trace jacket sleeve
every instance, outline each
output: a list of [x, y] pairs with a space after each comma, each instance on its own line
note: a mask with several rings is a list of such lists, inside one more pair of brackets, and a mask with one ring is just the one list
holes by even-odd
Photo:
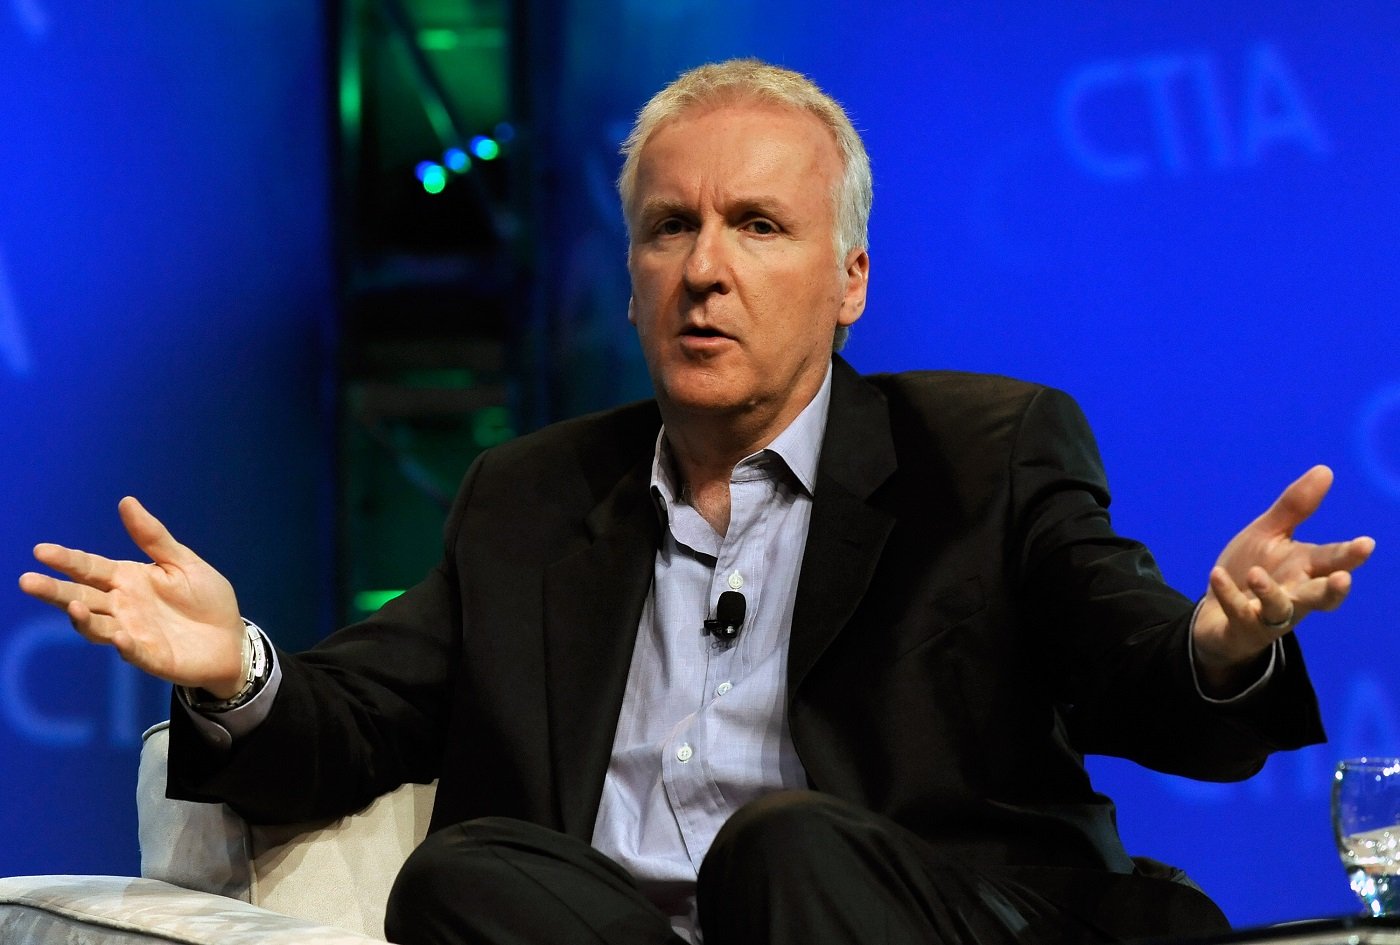
[[226, 802], [251, 822], [276, 823], [338, 817], [362, 808], [380, 794], [406, 782], [425, 783], [437, 778], [460, 648], [463, 614], [453, 562], [456, 537], [485, 455], [466, 475], [445, 528], [443, 558], [424, 580], [365, 621], [340, 630], [304, 654], [277, 653], [284, 676], [269, 714], [258, 727], [226, 749], [210, 744], [196, 729], [186, 713], [172, 704], [170, 765], [167, 792], [173, 798]]
[[1144, 545], [1113, 533], [1108, 512], [1109, 494], [1097, 448], [1084, 416], [1070, 396], [1044, 388], [1029, 402], [1014, 440], [1011, 471], [1015, 560], [1011, 564], [1027, 621], [1040, 647], [1074, 746], [1081, 752], [1122, 756], [1162, 771], [1209, 780], [1236, 780], [1255, 773], [1272, 750], [1297, 748], [1325, 739], [1317, 704], [1295, 635], [1284, 638], [1284, 658], [1266, 685], [1245, 699], [1223, 705], [1200, 697], [1191, 671], [1188, 639], [1195, 604], [1168, 586]]

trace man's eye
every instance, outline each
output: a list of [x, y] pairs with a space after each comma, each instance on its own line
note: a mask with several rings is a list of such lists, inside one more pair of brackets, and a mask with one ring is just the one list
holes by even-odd
[[748, 226], [750, 230], [758, 235], [773, 235], [779, 232], [775, 224], [765, 219], [756, 219], [749, 222]]
[[659, 223], [656, 228], [657, 235], [672, 236], [677, 235], [683, 232], [685, 228], [684, 222], [677, 218], [672, 217], [664, 220]]

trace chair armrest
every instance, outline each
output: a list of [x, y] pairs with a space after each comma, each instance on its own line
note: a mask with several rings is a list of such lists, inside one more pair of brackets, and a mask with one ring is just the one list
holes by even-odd
[[331, 821], [275, 826], [250, 826], [225, 805], [171, 800], [165, 797], [168, 722], [149, 729], [144, 738], [138, 782], [138, 815], [143, 875], [183, 887], [235, 898], [281, 913], [374, 936], [382, 935], [385, 908], [391, 885], [406, 857], [425, 837], [437, 786], [408, 784], [378, 798], [361, 812]]
[[141, 875], [188, 889], [253, 902], [252, 842], [247, 824], [226, 805], [170, 799], [166, 797], [168, 739], [168, 721], [157, 724], [143, 733], [137, 788], [138, 836], [141, 854]]

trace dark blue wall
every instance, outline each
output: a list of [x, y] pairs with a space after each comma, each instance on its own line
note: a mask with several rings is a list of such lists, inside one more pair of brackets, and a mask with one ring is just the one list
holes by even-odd
[[0, 569], [10, 589], [0, 599], [0, 873], [136, 871], [133, 798], [139, 733], [168, 714], [167, 690], [75, 636], [63, 616], [23, 597], [13, 585], [37, 541], [57, 541], [124, 557], [134, 553], [115, 515], [117, 499], [135, 493], [186, 542], [230, 575], [244, 608], [291, 639], [309, 642], [324, 630], [329, 566], [329, 431], [325, 381], [332, 335], [325, 26], [315, 4], [89, 3], [66, 0], [0, 1], [0, 495]]

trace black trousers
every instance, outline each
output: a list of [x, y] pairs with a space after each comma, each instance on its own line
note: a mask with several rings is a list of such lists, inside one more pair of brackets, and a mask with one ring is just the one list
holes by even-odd
[[[977, 871], [947, 860], [931, 845], [885, 818], [821, 793], [799, 791], [774, 794], [744, 807], [720, 830], [699, 872], [697, 898], [704, 945], [1092, 945], [1134, 938], [1226, 931], [1229, 925], [1207, 896], [1171, 881], [1121, 877], [1124, 882], [1162, 884], [1145, 907], [1140, 887], [1121, 904], [1113, 900], [1113, 877], [1089, 891], [1076, 890], [1069, 871]], [[414, 945], [680, 945], [664, 913], [644, 897], [622, 867], [579, 840], [521, 821], [488, 817], [436, 831], [409, 857], [391, 892], [385, 929], [390, 942]]]

